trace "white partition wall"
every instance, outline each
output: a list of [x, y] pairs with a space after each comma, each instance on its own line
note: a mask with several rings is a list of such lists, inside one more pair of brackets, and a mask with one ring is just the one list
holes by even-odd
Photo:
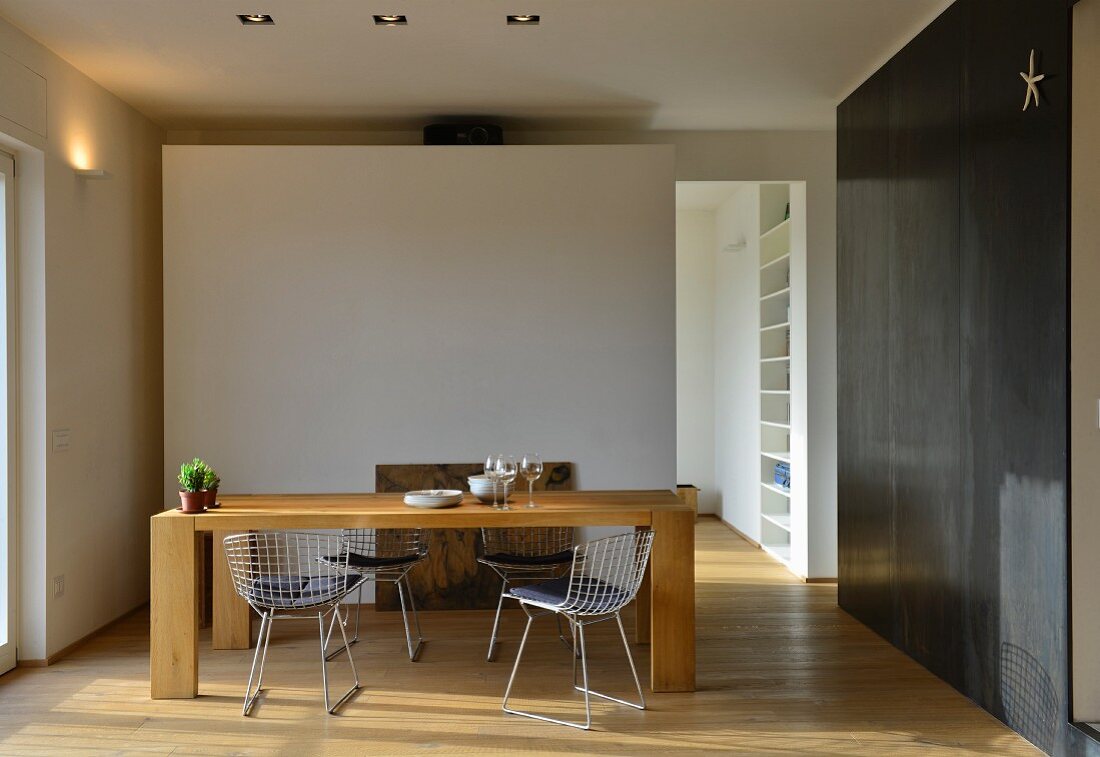
[[[202, 455], [222, 471], [226, 491], [372, 491], [376, 463], [475, 461], [494, 451], [522, 453], [527, 448], [577, 464], [578, 484], [585, 488], [672, 487], [676, 482], [674, 150], [664, 146], [352, 147], [167, 146], [164, 150], [165, 466], [168, 481], [181, 459]], [[169, 483], [165, 502], [176, 497]]]

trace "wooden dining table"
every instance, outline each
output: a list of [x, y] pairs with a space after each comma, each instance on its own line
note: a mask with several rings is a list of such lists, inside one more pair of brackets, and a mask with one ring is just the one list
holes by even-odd
[[248, 649], [252, 643], [252, 609], [235, 593], [222, 545], [224, 536], [247, 531], [362, 528], [423, 528], [430, 529], [539, 526], [628, 526], [655, 531], [649, 567], [636, 601], [636, 642], [650, 645], [650, 685], [654, 692], [682, 692], [695, 690], [694, 512], [670, 490], [618, 490], [614, 491], [560, 491], [540, 493], [538, 508], [513, 507], [510, 511], [495, 510], [468, 494], [459, 506], [443, 509], [421, 509], [405, 505], [401, 494], [322, 494], [222, 495], [220, 508], [193, 515], [170, 509], [151, 517], [150, 686], [152, 699], [195, 698], [199, 691], [199, 625], [204, 532], [214, 532], [213, 578], [212, 649]]

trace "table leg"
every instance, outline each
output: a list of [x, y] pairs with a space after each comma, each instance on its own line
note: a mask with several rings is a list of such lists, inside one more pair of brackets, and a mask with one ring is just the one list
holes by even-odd
[[151, 520], [150, 651], [150, 690], [152, 699], [191, 698], [197, 697], [198, 679], [198, 648], [199, 586], [198, 573], [201, 569], [202, 533], [195, 531], [192, 518], [174, 518], [155, 518]]
[[[641, 644], [650, 644], [651, 634], [651, 564], [646, 567], [641, 585], [635, 599], [635, 608], [636, 616], [635, 629], [636, 643]], [[650, 526], [637, 526], [636, 530], [648, 530]]]
[[695, 594], [694, 571], [694, 517], [692, 512], [686, 511], [657, 511], [653, 513], [652, 526], [655, 533], [651, 557], [651, 685], [654, 692], [682, 692], [695, 690]]
[[213, 536], [213, 561], [212, 565], [213, 585], [212, 620], [212, 648], [216, 650], [239, 649], [249, 649], [251, 645], [252, 610], [235, 590], [224, 548], [224, 537], [237, 531], [214, 531]]

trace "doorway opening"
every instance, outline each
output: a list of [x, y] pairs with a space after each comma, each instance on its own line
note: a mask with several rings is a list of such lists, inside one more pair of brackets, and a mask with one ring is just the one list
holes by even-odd
[[814, 550], [835, 551], [835, 528], [817, 535], [814, 529], [808, 442], [808, 394], [806, 194], [804, 182], [728, 182], [677, 182], [677, 434], [678, 480], [699, 486], [699, 512], [713, 514], [801, 578], [813, 578]]

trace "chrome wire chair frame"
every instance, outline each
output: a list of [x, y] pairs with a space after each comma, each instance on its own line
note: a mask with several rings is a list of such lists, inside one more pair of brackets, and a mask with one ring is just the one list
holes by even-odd
[[[498, 647], [498, 634], [503, 603], [509, 596], [509, 585], [518, 581], [526, 582], [558, 578], [573, 561], [574, 527], [513, 527], [509, 528], [481, 528], [483, 553], [477, 558], [478, 562], [491, 568], [503, 581], [495, 615], [486, 659], [490, 662], [495, 661]], [[569, 647], [576, 649], [563, 634], [559, 616], [558, 621], [559, 639]]]
[[[249, 716], [263, 688], [263, 674], [274, 621], [282, 619], [309, 619], [316, 616], [318, 623], [325, 709], [331, 715], [360, 688], [356, 667], [345, 637], [345, 647], [355, 684], [333, 704], [329, 695], [327, 645], [334, 626], [340, 626], [342, 636], [345, 622], [339, 605], [343, 598], [363, 583], [363, 576], [348, 567], [348, 561], [327, 561], [324, 556], [345, 554], [344, 538], [340, 535], [276, 531], [229, 535], [223, 541], [235, 590], [261, 617], [260, 629], [241, 713]], [[327, 635], [325, 617], [331, 614]]]
[[[364, 581], [393, 582], [396, 587], [401, 608], [410, 662], [418, 662], [424, 643], [419, 618], [408, 576], [409, 572], [428, 556], [428, 545], [421, 528], [403, 529], [347, 529], [343, 531], [347, 553], [339, 555], [336, 559], [347, 561], [351, 569], [363, 575]], [[354, 631], [348, 644], [358, 644], [362, 598], [362, 583], [358, 588]], [[416, 632], [415, 645], [408, 618], [408, 609], [411, 609]], [[344, 651], [342, 647], [329, 652], [330, 660]], [[343, 622], [346, 627], [346, 617]]]
[[[519, 600], [528, 618], [526, 626], [502, 703], [503, 712], [585, 730], [591, 728], [591, 700], [593, 696], [641, 710], [645, 709], [645, 698], [621, 619], [621, 609], [635, 598], [642, 582], [652, 546], [653, 531], [639, 531], [593, 541], [576, 547], [573, 566], [568, 575], [546, 583], [512, 590], [511, 596]], [[577, 656], [573, 655], [573, 688], [584, 694], [585, 718], [584, 723], [562, 720], [531, 712], [508, 708], [508, 702], [532, 624], [536, 618], [551, 614], [565, 617], [570, 624], [575, 647], [579, 647], [582, 685], [577, 685]], [[586, 627], [612, 619], [616, 621], [639, 697], [638, 702], [627, 701], [590, 689], [585, 634]]]

